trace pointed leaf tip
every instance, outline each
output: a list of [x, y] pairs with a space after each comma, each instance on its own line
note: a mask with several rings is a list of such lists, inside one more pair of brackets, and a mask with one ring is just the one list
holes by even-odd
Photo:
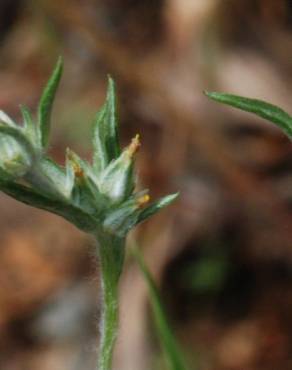
[[0, 121], [10, 126], [14, 127], [18, 126], [16, 124], [4, 111], [0, 110]]
[[63, 58], [59, 57], [55, 67], [47, 84], [44, 89], [39, 103], [38, 110], [38, 123], [39, 135], [42, 147], [46, 147], [48, 143], [48, 140], [50, 128], [51, 113], [54, 100], [59, 84], [62, 75], [63, 69]]
[[180, 193], [178, 192], [171, 194], [164, 197], [160, 200], [160, 202], [161, 208], [166, 206], [170, 204], [175, 200], [178, 198]]
[[204, 94], [213, 100], [222, 103], [242, 110], [248, 112], [253, 113], [260, 117], [265, 119], [275, 124], [279, 127], [290, 137], [292, 137], [292, 117], [282, 109], [276, 106], [261, 100], [223, 93], [214, 92], [210, 92], [204, 91]]
[[137, 224], [141, 222], [142, 222], [156, 213], [161, 209], [169, 205], [179, 196], [179, 192], [173, 194], [171, 194], [159, 199], [143, 209], [140, 214], [138, 220]]
[[115, 84], [114, 80], [109, 73], [107, 77], [108, 81], [108, 91], [116, 89], [115, 88]]
[[127, 150], [128, 150], [128, 154], [130, 158], [133, 158], [139, 149], [141, 145], [140, 139], [140, 135], [138, 133], [132, 140]]

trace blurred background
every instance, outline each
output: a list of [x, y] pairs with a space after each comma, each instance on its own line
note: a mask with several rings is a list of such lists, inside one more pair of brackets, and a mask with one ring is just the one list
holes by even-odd
[[[86, 158], [91, 158], [90, 132], [94, 115], [104, 100], [107, 74], [111, 74], [117, 83], [122, 141], [125, 146], [137, 132], [142, 136], [142, 145], [137, 164], [143, 185], [151, 190], [152, 198], [179, 190], [181, 195], [177, 202], [134, 232], [128, 243], [139, 245], [159, 287], [172, 326], [192, 368], [203, 370], [290, 370], [292, 364], [292, 146], [280, 130], [258, 118], [213, 103], [203, 95], [202, 90], [218, 90], [268, 100], [292, 112], [292, 1], [285, 0], [0, 0], [0, 107], [15, 119], [19, 119], [19, 103], [35, 108], [42, 89], [59, 55], [65, 58], [65, 71], [55, 106], [50, 151], [53, 157], [62, 164], [67, 145]], [[99, 310], [98, 301], [99, 285], [92, 241], [65, 221], [53, 215], [27, 207], [1, 194], [0, 201], [0, 370], [93, 370], [95, 365]], [[150, 313], [146, 287], [137, 267], [129, 256], [121, 284], [121, 329], [115, 356], [115, 370], [162, 370], [161, 354]]]

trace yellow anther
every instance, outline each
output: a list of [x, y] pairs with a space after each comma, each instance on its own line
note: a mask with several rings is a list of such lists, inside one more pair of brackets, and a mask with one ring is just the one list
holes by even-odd
[[130, 146], [128, 148], [128, 153], [131, 159], [133, 157], [138, 150], [141, 144], [140, 141], [140, 136], [138, 133], [132, 140]]
[[137, 199], [137, 201], [138, 207], [142, 207], [147, 204], [150, 200], [150, 196], [147, 194], [145, 195], [144, 195]]
[[74, 173], [77, 178], [81, 178], [84, 177], [84, 172], [80, 165], [79, 164], [74, 157], [74, 153], [69, 149], [67, 149], [67, 158], [71, 163], [73, 170]]
[[74, 163], [73, 166], [74, 173], [77, 178], [81, 178], [84, 177], [84, 172], [83, 170], [78, 164]]

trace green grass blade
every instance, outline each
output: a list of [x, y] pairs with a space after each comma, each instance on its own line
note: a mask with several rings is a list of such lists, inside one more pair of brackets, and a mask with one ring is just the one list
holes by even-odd
[[161, 302], [159, 293], [154, 281], [140, 253], [136, 247], [133, 251], [133, 253], [147, 284], [149, 292], [150, 301], [154, 316], [155, 323], [156, 327], [164, 353], [165, 357], [169, 370], [187, 370], [187, 368], [184, 357], [174, 336], [171, 330], [163, 307]]
[[204, 92], [208, 97], [215, 101], [241, 109], [241, 110], [253, 113], [275, 124], [279, 127], [291, 138], [292, 136], [292, 118], [290, 115], [280, 108], [264, 101], [233, 95], [223, 93], [213, 92]]
[[38, 110], [38, 125], [40, 138], [42, 147], [47, 147], [50, 129], [51, 113], [54, 100], [59, 84], [62, 75], [63, 67], [63, 60], [60, 56], [51, 76], [43, 92], [39, 103]]

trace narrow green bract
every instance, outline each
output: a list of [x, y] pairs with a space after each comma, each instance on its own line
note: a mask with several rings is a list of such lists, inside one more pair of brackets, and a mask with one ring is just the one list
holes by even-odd
[[148, 206], [149, 196], [146, 191], [136, 193], [134, 167], [135, 157], [140, 144], [138, 134], [132, 141], [128, 147], [122, 150], [119, 144], [117, 129], [117, 109], [114, 81], [109, 77], [106, 102], [95, 118], [93, 130], [93, 155], [92, 164], [82, 159], [69, 148], [66, 152], [65, 167], [56, 164], [46, 153], [51, 122], [51, 111], [63, 69], [63, 61], [60, 57], [42, 95], [38, 108], [37, 117], [35, 121], [28, 108], [21, 106], [23, 125], [18, 125], [2, 111], [0, 111], [0, 190], [25, 204], [49, 211], [63, 217], [80, 229], [94, 236], [97, 242], [97, 254], [100, 260], [103, 300], [100, 353], [98, 363], [98, 370], [109, 370], [111, 366], [113, 347], [117, 333], [118, 319], [118, 284], [123, 265], [126, 236], [132, 228], [174, 200], [176, 195], [166, 197]]

